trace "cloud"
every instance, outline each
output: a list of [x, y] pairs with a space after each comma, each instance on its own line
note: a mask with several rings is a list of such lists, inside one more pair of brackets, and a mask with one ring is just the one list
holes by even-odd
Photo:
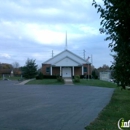
[[38, 43], [45, 44], [50, 44], [54, 43], [52, 44], [56, 44], [58, 45], [63, 43], [65, 35], [64, 37], [64, 34], [62, 32], [58, 32], [51, 30], [45, 28], [39, 25], [33, 24], [27, 24], [25, 29], [26, 35], [28, 35], [30, 38], [31, 40], [31, 38], [38, 42]]
[[17, 22], [1, 21], [1, 23], [0, 28], [4, 30], [4, 31], [0, 33], [0, 35], [3, 39], [3, 37], [10, 39], [20, 39], [18, 40], [27, 39], [33, 41], [33, 40], [38, 43], [43, 44], [47, 44], [52, 45], [52, 43], [56, 45], [64, 44], [65, 40], [65, 31], [69, 32], [68, 33], [68, 38], [73, 39], [80, 37], [82, 37], [87, 34], [87, 36], [94, 35], [98, 35], [99, 33], [99, 31], [97, 29], [86, 25], [86, 26], [81, 24], [77, 25], [72, 24], [68, 25], [58, 25], [58, 24], [54, 26], [53, 25], [41, 24], [27, 23]]
[[[110, 64], [109, 62], [111, 58], [109, 55], [110, 51], [108, 47], [108, 42], [104, 41], [105, 36], [99, 33], [100, 23], [99, 14], [97, 14], [96, 9], [92, 5], [92, 0], [64, 0], [66, 1], [60, 0], [54, 0], [56, 1], [48, 0], [17, 0], [19, 1], [13, 0], [5, 0], [1, 1], [0, 8], [0, 30], [1, 52], [0, 56], [1, 58], [1, 62], [7, 62], [12, 63], [16, 61], [21, 65], [24, 65], [28, 57], [29, 58], [34, 58], [39, 65], [48, 59], [52, 57], [52, 49], [55, 55], [64, 50], [65, 48], [65, 33], [67, 30], [68, 49], [82, 57], [83, 57], [83, 50], [86, 50], [86, 56], [93, 54], [95, 60], [95, 66], [98, 66], [104, 63], [104, 62]], [[100, 4], [102, 4], [102, 0], [95, 0]], [[104, 59], [102, 56], [108, 57]]]
[[3, 58], [10, 59], [12, 57], [10, 55], [6, 53], [2, 53], [1, 55], [0, 53], [0, 57]]
[[[75, 23], [79, 24], [80, 23], [84, 23], [89, 22], [95, 19], [97, 16], [95, 14], [95, 10], [93, 6], [93, 9], [91, 3], [93, 2], [89, 0], [86, 1], [82, 0], [83, 1], [75, 0], [76, 1], [70, 0], [65, 1], [57, 0], [53, 1], [49, 0], [48, 1], [44, 0], [37, 0], [39, 1], [31, 0], [26, 0], [26, 2], [24, 2], [21, 0], [17, 1], [13, 0], [6, 0], [6, 3], [5, 1], [1, 1], [1, 3], [0, 7], [2, 11], [0, 12], [1, 18], [8, 21], [9, 20], [13, 21], [14, 22], [16, 21], [29, 22], [31, 21], [32, 23], [36, 22], [43, 23], [58, 24], [56, 23], [63, 24], [68, 23], [70, 24]], [[94, 14], [96, 17], [92, 17]], [[90, 9], [91, 7], [91, 11], [90, 13]]]

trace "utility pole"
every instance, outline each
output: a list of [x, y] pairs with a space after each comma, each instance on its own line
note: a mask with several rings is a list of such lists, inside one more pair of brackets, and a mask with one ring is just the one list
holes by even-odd
[[88, 81], [89, 79], [89, 68], [90, 64], [89, 63], [89, 59], [90, 57], [88, 55], [87, 61], [88, 67], [87, 65], [88, 71]]
[[53, 54], [54, 54], [52, 49], [52, 57], [53, 59]]
[[84, 50], [83, 51], [83, 55], [85, 61], [85, 55], [86, 51]]
[[91, 80], [92, 78], [92, 69], [93, 61], [93, 57], [91, 53]]
[[91, 64], [92, 66], [93, 64], [93, 59], [92, 58], [93, 58], [91, 53]]

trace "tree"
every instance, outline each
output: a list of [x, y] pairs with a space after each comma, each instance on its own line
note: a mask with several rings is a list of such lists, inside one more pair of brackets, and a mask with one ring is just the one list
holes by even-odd
[[10, 74], [12, 69], [12, 65], [7, 63], [0, 63], [0, 75], [3, 74]]
[[98, 79], [99, 77], [99, 73], [97, 69], [93, 69], [92, 72], [92, 78], [94, 79]]
[[91, 70], [92, 72], [95, 68], [94, 65], [91, 65]]
[[21, 73], [20, 66], [18, 62], [14, 62], [12, 63], [13, 69], [13, 75], [18, 76], [16, 75], [21, 75]]
[[19, 68], [19, 66], [20, 66], [18, 62], [13, 62], [15, 63], [12, 63], [13, 68]]
[[28, 79], [33, 78], [36, 76], [37, 72], [37, 66], [35, 62], [35, 60], [29, 59], [27, 59], [26, 64], [24, 67], [21, 67], [22, 71], [23, 78], [24, 77]]
[[98, 5], [95, 0], [93, 0], [92, 6], [93, 4], [97, 10], [100, 14], [101, 19], [102, 19], [100, 24], [102, 25], [102, 28], [99, 29], [101, 33], [104, 33], [109, 36], [104, 40], [110, 40], [111, 42], [110, 44], [109, 42], [109, 47], [111, 47], [111, 51], [115, 51], [115, 55], [113, 55], [114, 61], [112, 66], [110, 67], [113, 69], [114, 73], [114, 77], [117, 81], [121, 83], [122, 88], [126, 89], [125, 88], [126, 85], [130, 85], [130, 54], [129, 56], [130, 50], [130, 23], [129, 25], [130, 17], [130, 4], [129, 0], [103, 0], [104, 4], [104, 6]]
[[108, 65], [105, 64], [97, 69], [99, 71], [97, 72], [106, 71], [110, 70], [110, 67]]

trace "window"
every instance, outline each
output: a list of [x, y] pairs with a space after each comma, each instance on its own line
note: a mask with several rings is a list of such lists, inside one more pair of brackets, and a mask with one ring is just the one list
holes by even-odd
[[46, 69], [46, 73], [50, 73], [50, 67], [47, 67]]
[[84, 73], [88, 72], [87, 71], [87, 67], [84, 67]]

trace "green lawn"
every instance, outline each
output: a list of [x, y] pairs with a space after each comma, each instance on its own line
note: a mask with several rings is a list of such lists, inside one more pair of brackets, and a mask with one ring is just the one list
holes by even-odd
[[18, 80], [22, 78], [20, 77], [16, 77], [14, 76], [7, 79], [14, 80]]
[[84, 79], [80, 79], [80, 82], [78, 83], [73, 83], [76, 85], [81, 85], [94, 86], [107, 87], [111, 88], [116, 87], [117, 87], [117, 85], [113, 83], [99, 80], [89, 79], [91, 80]]
[[80, 80], [80, 83], [74, 83], [77, 85], [87, 85], [91, 86], [108, 87], [114, 87], [115, 89], [115, 90], [112, 97], [110, 102], [103, 110], [99, 115], [97, 119], [88, 126], [87, 125], [86, 130], [118, 130], [117, 123], [120, 118], [124, 118], [125, 122], [126, 121], [130, 120], [130, 114], [129, 116], [130, 110], [130, 90], [120, 90], [122, 89], [118, 87], [113, 83], [104, 81], [96, 80]]
[[[117, 123], [120, 118], [124, 118], [124, 120], [125, 122], [129, 120], [130, 120], [130, 91], [128, 90], [121, 90], [118, 88], [116, 89], [115, 90], [110, 102], [103, 110], [99, 115], [99, 117], [92, 123], [88, 126], [87, 125], [86, 130], [118, 130]], [[124, 130], [130, 129], [130, 128], [128, 128]]]
[[[10, 80], [18, 80], [22, 78], [20, 77], [16, 76], [18, 77], [14, 76], [12, 77], [6, 76], [4, 77]], [[3, 80], [3, 77], [0, 77], [0, 80]]]
[[37, 84], [50, 85], [61, 85], [65, 83], [61, 82], [58, 82], [57, 79], [43, 79], [41, 80], [33, 80], [27, 83], [28, 84]]
[[[117, 85], [113, 83], [99, 80], [90, 80], [80, 79], [80, 83], [75, 83], [75, 85], [82, 85], [95, 86], [104, 87], [115, 88], [115, 90], [112, 97], [110, 102], [103, 110], [99, 115], [97, 119], [88, 126], [87, 125], [86, 130], [119, 130], [117, 125], [118, 121], [120, 118], [124, 118], [124, 120], [125, 122], [129, 120], [130, 120], [130, 114], [129, 116], [130, 110], [130, 90], [121, 90], [121, 88], [119, 87], [117, 87]], [[123, 128], [123, 130], [126, 129], [124, 130], [130, 129], [130, 128]]]

